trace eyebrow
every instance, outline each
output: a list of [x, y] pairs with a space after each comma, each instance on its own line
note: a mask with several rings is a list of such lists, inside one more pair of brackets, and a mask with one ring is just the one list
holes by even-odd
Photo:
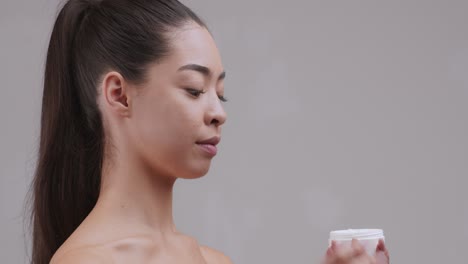
[[[211, 76], [212, 75], [212, 71], [207, 67], [201, 65], [195, 64], [188, 64], [179, 68], [178, 71], [190, 70], [198, 72], [202, 74], [207, 77]], [[217, 81], [225, 79], [226, 73], [224, 70], [219, 76]]]

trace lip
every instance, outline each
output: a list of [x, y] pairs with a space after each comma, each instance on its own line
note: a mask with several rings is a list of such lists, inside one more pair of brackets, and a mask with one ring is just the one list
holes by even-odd
[[213, 157], [217, 154], [217, 149], [216, 145], [220, 142], [220, 137], [216, 136], [205, 140], [196, 142], [196, 143], [208, 156]]
[[198, 144], [205, 145], [211, 145], [216, 146], [220, 141], [220, 137], [218, 136], [214, 136], [214, 137], [201, 141], [197, 141], [196, 143]]

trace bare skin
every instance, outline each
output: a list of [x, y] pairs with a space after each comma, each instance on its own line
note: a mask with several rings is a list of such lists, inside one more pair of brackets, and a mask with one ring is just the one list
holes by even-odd
[[[99, 89], [98, 103], [103, 117], [106, 136], [112, 144], [108, 144], [103, 167], [101, 190], [97, 204], [85, 220], [53, 256], [52, 264], [162, 263], [167, 264], [230, 264], [230, 259], [221, 252], [201, 245], [194, 239], [177, 231], [173, 221], [172, 204], [173, 186], [178, 178], [193, 179], [203, 176], [208, 172], [213, 156], [198, 143], [221, 135], [221, 127], [227, 119], [222, 104], [224, 71], [218, 50], [209, 32], [198, 25], [190, 24], [171, 33], [172, 50], [170, 55], [158, 64], [151, 65], [148, 71], [148, 81], [138, 86], [128, 83], [118, 72], [110, 71], [103, 76]], [[383, 243], [379, 244], [377, 259], [366, 255], [356, 241], [350, 249], [332, 246], [325, 257], [324, 264], [389, 264], [388, 254]]]
[[333, 240], [331, 247], [329, 247], [324, 258], [322, 264], [389, 264], [389, 253], [386, 248], [383, 240], [379, 240], [379, 242], [376, 249], [375, 256], [370, 256], [365, 252], [364, 248], [357, 240], [353, 239], [351, 247], [339, 247]]
[[[224, 71], [218, 50], [210, 34], [206, 29], [194, 24], [189, 24], [181, 29], [176, 29], [170, 33], [172, 52], [159, 63], [150, 65], [146, 82], [137, 86], [126, 81], [118, 72], [110, 71], [103, 76], [99, 88], [98, 104], [103, 117], [106, 136], [112, 144], [107, 144], [102, 173], [101, 191], [96, 206], [77, 229], [58, 250], [53, 257], [51, 264], [98, 263], [165, 263], [221, 264], [232, 262], [223, 253], [201, 245], [194, 239], [177, 231], [173, 221], [172, 202], [173, 186], [178, 178], [193, 179], [203, 176], [208, 172], [213, 156], [200, 142], [221, 135], [221, 126], [227, 119], [222, 104]], [[200, 65], [209, 70], [203, 73], [193, 64]], [[197, 94], [196, 89], [204, 92]]]

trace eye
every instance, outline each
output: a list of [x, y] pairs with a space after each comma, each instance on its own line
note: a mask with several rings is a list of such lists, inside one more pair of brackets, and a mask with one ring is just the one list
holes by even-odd
[[217, 97], [221, 100], [219, 101], [226, 102], [229, 100], [223, 96], [222, 97], [221, 95]]
[[186, 88], [185, 90], [190, 94], [195, 97], [198, 98], [200, 95], [205, 93], [205, 91], [192, 88]]

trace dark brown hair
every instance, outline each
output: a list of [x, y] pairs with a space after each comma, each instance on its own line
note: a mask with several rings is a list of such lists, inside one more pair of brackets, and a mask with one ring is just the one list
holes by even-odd
[[109, 70], [118, 71], [128, 81], [135, 84], [145, 82], [146, 69], [149, 64], [160, 60], [170, 52], [170, 44], [166, 33], [191, 21], [205, 27], [204, 23], [189, 9], [175, 0], [69, 0], [62, 7], [55, 22], [51, 36], [46, 59], [38, 161], [32, 186], [32, 211], [31, 218], [33, 230], [32, 255], [31, 264], [47, 264], [55, 252], [85, 218], [95, 205], [99, 194], [101, 173], [104, 151], [104, 133], [101, 115], [97, 106], [97, 85], [102, 75]]

